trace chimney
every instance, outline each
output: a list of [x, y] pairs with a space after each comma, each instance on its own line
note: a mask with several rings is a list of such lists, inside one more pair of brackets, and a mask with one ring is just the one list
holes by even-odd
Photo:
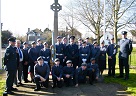
[[30, 28], [28, 28], [28, 32], [30, 32]]

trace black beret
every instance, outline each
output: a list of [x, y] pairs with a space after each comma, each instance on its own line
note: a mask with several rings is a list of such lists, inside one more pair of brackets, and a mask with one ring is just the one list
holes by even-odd
[[39, 56], [37, 59], [37, 61], [42, 60], [43, 60], [43, 56]]
[[16, 38], [14, 37], [12, 37], [8, 39], [8, 41], [15, 42], [16, 42]]
[[89, 37], [85, 38], [88, 39], [89, 39]]
[[86, 42], [87, 41], [83, 41], [82, 44], [85, 44]]
[[71, 60], [67, 60], [66, 65], [68, 63], [72, 63], [72, 61]]
[[91, 58], [90, 61], [96, 60], [95, 59], [95, 58]]
[[36, 44], [36, 42], [34, 41], [32, 41], [31, 44]]
[[23, 45], [28, 44], [27, 42], [24, 42]]
[[125, 31], [120, 32], [123, 34], [121, 35], [124, 35], [128, 33]]
[[69, 39], [75, 39], [75, 36], [70, 36]]
[[87, 64], [86, 63], [82, 63], [81, 66], [87, 66]]
[[78, 41], [82, 41], [82, 39], [80, 38], [78, 38]]
[[55, 62], [60, 61], [59, 58], [57, 58], [53, 61]]

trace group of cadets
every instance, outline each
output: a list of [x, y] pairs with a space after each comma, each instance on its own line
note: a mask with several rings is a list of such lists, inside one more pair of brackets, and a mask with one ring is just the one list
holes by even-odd
[[[78, 39], [78, 43], [76, 44], [75, 40], [75, 36], [71, 36], [69, 39], [69, 43], [67, 45], [67, 39], [64, 37], [59, 36], [55, 39], [57, 39], [57, 44], [56, 42], [54, 46], [51, 47], [55, 49], [55, 55], [56, 59], [54, 60], [54, 64], [52, 67], [50, 63], [51, 57], [51, 50], [48, 46], [47, 42], [42, 43], [40, 39], [37, 40], [37, 45], [35, 41], [34, 40], [31, 44], [31, 48], [28, 47], [28, 43], [26, 42], [23, 43], [23, 49], [20, 48], [21, 41], [14, 39], [16, 38], [10, 38], [8, 39], [9, 43], [9, 45], [6, 50], [6, 52], [4, 57], [4, 61], [5, 69], [7, 70], [6, 89], [6, 94], [10, 94], [14, 93], [11, 91], [14, 91], [18, 89], [12, 87], [14, 82], [17, 86], [22, 85], [22, 71], [23, 73], [23, 78], [25, 83], [29, 83], [28, 76], [28, 71], [30, 72], [31, 82], [35, 82], [37, 87], [33, 90], [37, 91], [41, 89], [41, 86], [48, 87], [49, 78], [49, 74], [51, 73], [53, 82], [52, 88], [55, 88], [56, 86], [60, 88], [62, 87], [62, 77], [66, 86], [70, 86], [75, 85], [77, 88], [79, 83], [86, 83], [87, 75], [89, 78], [89, 83], [93, 85], [93, 82], [98, 80], [99, 76], [102, 76], [104, 69], [106, 69], [106, 53], [108, 56], [108, 76], [116, 77], [115, 76], [115, 68], [116, 60], [117, 46], [114, 42], [114, 38], [111, 38], [110, 42], [111, 43], [107, 46], [106, 47], [103, 40], [99, 46], [96, 41], [92, 43], [94, 44], [89, 43], [87, 37], [84, 41], [80, 38]], [[122, 34], [123, 38], [120, 42], [119, 61], [120, 74], [117, 78], [124, 78], [123, 67], [125, 67], [125, 79], [126, 81], [129, 77], [129, 67], [128, 60], [130, 53], [131, 55], [132, 47], [132, 42], [128, 39], [127, 38], [127, 32], [123, 30]]]

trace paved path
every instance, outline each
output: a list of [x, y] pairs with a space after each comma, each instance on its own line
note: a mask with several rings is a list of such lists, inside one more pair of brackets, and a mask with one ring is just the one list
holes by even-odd
[[[67, 87], [63, 86], [62, 88], [56, 88], [52, 89], [51, 86], [49, 86], [49, 88], [48, 89], [42, 88], [41, 91], [36, 91], [38, 92], [33, 91], [35, 87], [35, 84], [33, 83], [24, 83], [24, 85], [17, 87], [18, 89], [19, 90], [14, 93], [17, 93], [13, 96], [130, 96], [130, 94], [127, 94], [124, 90], [124, 89], [121, 85], [117, 84], [109, 84], [102, 82], [104, 83], [94, 83], [93, 85], [87, 84], [80, 84], [78, 88], [72, 87]], [[4, 76], [2, 77], [5, 77], [5, 73]], [[50, 84], [48, 84], [51, 85], [51, 81]], [[10, 96], [12, 95], [7, 95]]]

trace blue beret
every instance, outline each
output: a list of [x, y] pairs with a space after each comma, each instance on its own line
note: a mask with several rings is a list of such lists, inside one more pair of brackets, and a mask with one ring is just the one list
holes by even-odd
[[61, 36], [57, 36], [57, 39], [63, 38]]
[[128, 33], [125, 31], [120, 32], [123, 34], [121, 35], [124, 35]]
[[75, 36], [70, 36], [69, 39], [75, 39]]
[[8, 39], [8, 41], [15, 42], [16, 42], [16, 38], [14, 37], [12, 37]]
[[88, 39], [89, 39], [89, 37], [85, 38]]
[[96, 60], [95, 59], [95, 58], [91, 58], [90, 61]]
[[86, 63], [82, 63], [81, 66], [87, 66], [87, 64]]
[[98, 43], [96, 42], [98, 41], [95, 41], [94, 40], [93, 45]]

